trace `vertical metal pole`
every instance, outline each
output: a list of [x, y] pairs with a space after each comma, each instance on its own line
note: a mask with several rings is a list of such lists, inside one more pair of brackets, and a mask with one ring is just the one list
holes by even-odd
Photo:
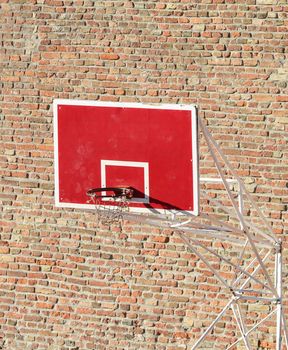
[[[239, 207], [239, 211], [243, 216], [244, 211], [244, 207], [243, 194], [243, 190], [239, 181], [238, 182], [239, 189], [238, 200]], [[240, 221], [240, 226], [243, 231], [243, 226], [241, 222]]]
[[281, 241], [276, 245], [275, 264], [275, 275], [276, 273], [275, 279], [276, 285], [275, 285], [279, 298], [277, 305], [277, 312], [276, 317], [277, 321], [276, 332], [276, 350], [281, 350], [282, 338], [282, 316], [283, 318], [282, 311], [283, 313], [282, 306], [282, 243]]
[[[247, 350], [251, 350], [251, 348], [248, 337], [247, 332], [243, 319], [242, 315], [240, 312], [240, 308], [237, 302], [235, 303], [237, 304], [232, 304], [232, 310], [234, 314], [235, 319], [240, 331], [242, 339], [244, 343]], [[236, 307], [237, 305], [237, 309], [236, 311]], [[237, 313], [238, 310], [238, 315]]]

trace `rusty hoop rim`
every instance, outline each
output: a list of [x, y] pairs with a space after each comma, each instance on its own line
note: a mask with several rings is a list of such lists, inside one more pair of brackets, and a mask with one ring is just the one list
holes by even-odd
[[[99, 198], [115, 198], [124, 197], [127, 199], [132, 199], [134, 190], [130, 187], [99, 187], [97, 188], [93, 188], [88, 190], [86, 193], [87, 196]], [[100, 194], [103, 192], [113, 192], [112, 194], [108, 195], [104, 195]]]

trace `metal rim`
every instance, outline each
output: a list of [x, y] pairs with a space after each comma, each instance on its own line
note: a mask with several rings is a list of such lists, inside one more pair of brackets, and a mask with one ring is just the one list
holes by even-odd
[[[100, 188], [95, 188], [89, 189], [86, 193], [87, 196], [99, 198], [115, 198], [124, 197], [127, 199], [131, 199], [133, 196], [133, 189], [129, 187], [98, 187]], [[102, 192], [106, 192], [105, 196], [104, 194], [103, 196]], [[107, 192], [111, 192], [111, 194], [107, 194]]]

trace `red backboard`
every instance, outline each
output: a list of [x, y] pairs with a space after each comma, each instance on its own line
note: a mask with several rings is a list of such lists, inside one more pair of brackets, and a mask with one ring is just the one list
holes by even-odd
[[105, 103], [89, 101], [61, 100], [55, 100], [53, 108], [54, 114], [55, 174], [55, 197], [56, 205], [61, 207], [84, 208], [92, 207], [87, 201], [87, 190], [95, 187], [128, 186], [134, 188], [134, 196], [129, 205], [130, 211], [162, 213], [172, 211], [187, 211], [198, 215], [198, 149], [197, 114], [195, 106], [179, 105], [149, 105], [126, 103]]

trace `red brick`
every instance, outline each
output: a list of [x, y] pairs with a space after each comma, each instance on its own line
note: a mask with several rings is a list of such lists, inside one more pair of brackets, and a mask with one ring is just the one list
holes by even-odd
[[100, 54], [100, 58], [104, 60], [117, 60], [119, 59], [119, 55], [118, 55], [114, 53], [102, 53], [104, 54]]
[[36, 307], [40, 309], [52, 309], [54, 306], [54, 304], [45, 302], [38, 302], [37, 304], [36, 302]]
[[282, 95], [284, 96], [279, 95], [277, 96], [276, 97], [276, 101], [281, 102], [288, 102], [288, 95]]

